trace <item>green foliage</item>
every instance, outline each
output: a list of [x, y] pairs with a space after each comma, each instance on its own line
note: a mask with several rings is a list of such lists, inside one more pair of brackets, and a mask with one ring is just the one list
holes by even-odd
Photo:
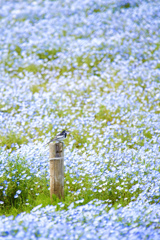
[[19, 56], [21, 56], [21, 52], [22, 50], [17, 44], [15, 47], [15, 50]]
[[[16, 105], [12, 107], [13, 106], [9, 106], [9, 107], [5, 105], [1, 104], [0, 105], [0, 110], [1, 108], [0, 112], [6, 113], [10, 113], [13, 111], [11, 110], [18, 111], [19, 107], [19, 105]], [[5, 110], [2, 109], [5, 108]]]
[[156, 67], [154, 68], [156, 69], [160, 69], [160, 63], [157, 63]]
[[16, 144], [20, 145], [23, 144], [27, 143], [28, 141], [27, 136], [26, 136], [20, 132], [18, 133], [15, 132], [11, 130], [11, 131], [6, 134], [5, 136], [3, 135], [1, 135], [0, 139], [1, 137], [0, 143], [1, 141], [1, 146], [4, 146], [5, 144], [6, 148], [6, 149], [10, 149], [14, 150], [17, 149], [13, 146]]
[[37, 54], [37, 56], [41, 59], [47, 59], [48, 61], [56, 59], [58, 57], [57, 54], [59, 52], [61, 52], [61, 48], [56, 48], [58, 49], [55, 48], [51, 50], [47, 49], [45, 51], [41, 51], [39, 50]]
[[39, 87], [38, 85], [32, 85], [30, 88], [31, 92], [34, 94], [35, 93], [39, 93], [40, 88]]
[[37, 74], [36, 73], [41, 71], [42, 68], [44, 68], [43, 65], [30, 64], [29, 66], [28, 64], [28, 66], [18, 70], [23, 71], [32, 72], [33, 74]]
[[[4, 202], [3, 206], [1, 207], [0, 214], [11, 215], [16, 215], [21, 212], [24, 211], [29, 212], [32, 208], [36, 206], [40, 203], [44, 205], [47, 203], [48, 204], [49, 195], [48, 186], [49, 185], [48, 181], [44, 175], [41, 179], [37, 177], [33, 174], [32, 174], [27, 166], [27, 163], [25, 159], [20, 159], [16, 158], [18, 159], [13, 159], [9, 161], [5, 167], [5, 172], [1, 178], [0, 179], [0, 185], [2, 189], [0, 189], [0, 201]], [[5, 191], [5, 194], [2, 192]], [[48, 200], [47, 198], [48, 195]]]
[[[11, 215], [15, 216], [21, 212], [29, 212], [35, 207], [39, 205], [43, 207], [50, 205], [55, 205], [57, 210], [63, 209], [67, 209], [72, 202], [74, 202], [74, 207], [85, 204], [93, 200], [98, 199], [106, 201], [108, 204], [117, 208], [118, 205], [125, 206], [130, 202], [132, 198], [136, 199], [141, 191], [140, 189], [133, 193], [129, 191], [132, 186], [136, 184], [135, 182], [131, 184], [132, 177], [128, 176], [124, 185], [124, 180], [119, 179], [109, 178], [103, 181], [99, 181], [99, 185], [94, 186], [93, 182], [90, 176], [87, 174], [78, 177], [75, 175], [70, 176], [69, 172], [65, 174], [65, 186], [64, 190], [65, 194], [65, 199], [60, 199], [54, 195], [51, 202], [48, 186], [49, 188], [49, 181], [45, 175], [41, 177], [36, 177], [35, 174], [31, 173], [28, 167], [25, 159], [19, 159], [17, 156], [17, 159], [8, 160], [6, 167], [5, 165], [6, 172], [0, 180], [0, 186], [3, 187], [0, 191], [0, 201], [3, 201], [4, 203], [1, 208], [0, 214]], [[20, 191], [18, 195], [16, 191]], [[108, 169], [111, 167], [108, 165]], [[5, 194], [2, 192], [5, 191]]]
[[102, 200], [106, 202], [111, 206], [115, 207], [116, 209], [119, 204], [124, 207], [125, 206], [131, 201], [131, 198], [135, 200], [141, 192], [141, 189], [137, 189], [137, 191], [133, 193], [130, 193], [130, 189], [135, 183], [130, 183], [132, 179], [131, 177], [127, 177], [125, 185], [123, 180], [119, 179], [118, 180], [113, 178], [106, 179], [106, 181], [100, 183], [98, 186], [94, 187], [92, 181], [92, 180], [89, 175], [80, 176], [78, 179], [75, 175], [75, 177], [70, 177], [69, 173], [65, 174], [65, 199], [58, 199], [54, 194], [52, 204], [56, 205], [57, 206], [56, 210], [64, 209], [66, 210], [70, 205], [70, 204], [74, 202], [74, 207], [81, 206], [79, 205], [84, 205], [87, 203], [96, 199]]
[[107, 111], [106, 106], [102, 105], [101, 105], [99, 109], [99, 111], [95, 116], [95, 117], [98, 121], [102, 120], [106, 120], [107, 122], [111, 122], [113, 119], [112, 113], [108, 110]]
[[131, 6], [132, 5], [128, 2], [129, 3], [125, 3], [123, 6], [122, 4], [120, 8], [130, 8]]

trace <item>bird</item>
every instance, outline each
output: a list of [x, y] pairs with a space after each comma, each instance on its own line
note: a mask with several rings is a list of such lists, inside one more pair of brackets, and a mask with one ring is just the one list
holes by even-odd
[[58, 142], [62, 142], [67, 136], [68, 133], [69, 135], [69, 131], [63, 130], [62, 132], [58, 134], [53, 138], [46, 144], [45, 145], [49, 144], [50, 143], [55, 141]]

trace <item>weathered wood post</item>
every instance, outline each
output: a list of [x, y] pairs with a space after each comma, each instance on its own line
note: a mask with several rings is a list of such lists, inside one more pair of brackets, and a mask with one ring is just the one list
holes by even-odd
[[52, 201], [52, 195], [54, 194], [60, 198], [63, 198], [64, 196], [64, 145], [62, 142], [56, 143], [51, 142], [49, 145], [49, 151], [50, 169], [50, 197]]

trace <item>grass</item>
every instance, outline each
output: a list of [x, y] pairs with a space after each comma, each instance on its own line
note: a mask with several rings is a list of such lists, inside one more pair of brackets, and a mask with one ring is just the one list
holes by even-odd
[[6, 149], [11, 149], [12, 151], [16, 149], [15, 144], [18, 144], [20, 146], [21, 144], [25, 144], [29, 142], [28, 141], [27, 136], [26, 136], [20, 132], [18, 133], [16, 133], [16, 132], [12, 130], [5, 135], [6, 136], [2, 135], [1, 134], [1, 138], [0, 142], [3, 147], [4, 145]]
[[38, 58], [41, 59], [46, 59], [50, 61], [51, 60], [57, 59], [58, 58], [57, 53], [61, 52], [63, 50], [60, 48], [55, 49], [50, 50], [46, 49], [46, 51], [41, 51], [39, 50], [37, 54]]
[[1, 176], [0, 183], [1, 187], [0, 192], [0, 201], [3, 201], [4, 203], [0, 211], [0, 214], [11, 215], [13, 214], [14, 216], [19, 213], [24, 211], [28, 212], [40, 202], [42, 203], [46, 202], [46, 197], [48, 193], [47, 186], [48, 182], [45, 177], [45, 176], [40, 179], [30, 172], [29, 168], [27, 167], [27, 163], [25, 159], [21, 159], [17, 158], [16, 160], [12, 159], [11, 161], [8, 161], [6, 166], [5, 167], [5, 175], [4, 173], [2, 178]]
[[[64, 199], [60, 199], [53, 195], [53, 201], [50, 200], [49, 187], [49, 180], [46, 174], [40, 177], [36, 177], [35, 174], [31, 173], [28, 167], [25, 158], [23, 159], [18, 158], [15, 160], [8, 160], [7, 164], [5, 167], [5, 173], [0, 180], [1, 189], [0, 190], [0, 201], [3, 201], [4, 203], [0, 210], [0, 215], [4, 215], [8, 216], [11, 215], [15, 216], [22, 212], [29, 212], [35, 207], [41, 204], [41, 207], [44, 207], [48, 205], [56, 205], [57, 210], [67, 209], [73, 201], [75, 206], [83, 205], [95, 199], [103, 200], [108, 202], [112, 206], [116, 208], [120, 205], [125, 207], [133, 198], [136, 199], [141, 191], [140, 189], [135, 192], [131, 193], [130, 192], [131, 187], [135, 185], [135, 182], [131, 183], [132, 176], [128, 176], [125, 183], [121, 179], [109, 178], [103, 181], [99, 180], [99, 185], [95, 186], [90, 176], [87, 174], [78, 177], [74, 176], [71, 177], [69, 173], [65, 173], [65, 190], [64, 188], [65, 197]], [[107, 169], [111, 171], [109, 164]]]

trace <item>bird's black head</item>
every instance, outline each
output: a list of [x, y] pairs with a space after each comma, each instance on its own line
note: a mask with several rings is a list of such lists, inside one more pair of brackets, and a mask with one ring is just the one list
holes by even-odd
[[69, 131], [63, 130], [61, 133], [61, 135], [65, 134], [66, 137], [68, 133], [69, 135]]

